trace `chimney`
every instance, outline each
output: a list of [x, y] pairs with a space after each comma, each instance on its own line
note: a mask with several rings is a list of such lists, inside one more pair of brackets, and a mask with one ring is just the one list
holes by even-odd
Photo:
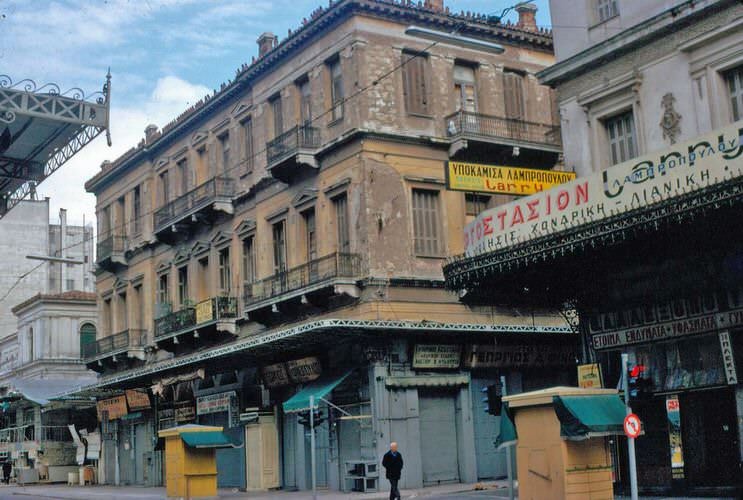
[[443, 12], [444, 10], [444, 0], [426, 0], [425, 2], [425, 6], [429, 9], [438, 12]]
[[537, 28], [535, 16], [537, 11], [536, 5], [532, 3], [523, 3], [514, 8], [518, 12], [519, 18], [517, 23], [517, 27], [527, 30], [537, 31]]
[[259, 57], [262, 57], [273, 49], [277, 45], [278, 41], [278, 37], [270, 32], [265, 32], [261, 34], [257, 40], [257, 43], [259, 47]]
[[149, 124], [145, 129], [145, 142], [146, 144], [150, 144], [154, 139], [158, 131], [158, 127], [157, 126], [153, 124]]

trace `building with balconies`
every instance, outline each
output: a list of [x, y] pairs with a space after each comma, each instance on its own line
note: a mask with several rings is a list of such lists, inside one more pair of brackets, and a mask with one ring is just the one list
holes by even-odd
[[[224, 426], [239, 441], [256, 439], [249, 451], [220, 450], [219, 486], [308, 488], [309, 462], [301, 419], [283, 404], [319, 379], [335, 390], [332, 402], [359, 419], [324, 421], [318, 483], [338, 490], [358, 487], [344, 465], [377, 458], [389, 438], [398, 438], [411, 461], [405, 488], [444, 481], [469, 481], [505, 474], [505, 456], [491, 449], [493, 421], [485, 422], [477, 391], [506, 373], [515, 391], [572, 376], [570, 355], [539, 365], [521, 361], [473, 363], [481, 346], [487, 351], [497, 337], [505, 350], [574, 348], [575, 335], [556, 313], [464, 305], [443, 289], [442, 265], [446, 255], [462, 252], [462, 228], [479, 211], [511, 197], [447, 191], [444, 166], [451, 159], [550, 169], [558, 166], [560, 143], [551, 90], [538, 84], [534, 74], [553, 62], [551, 34], [535, 26], [533, 5], [524, 9], [518, 25], [490, 22], [483, 16], [452, 14], [437, 0], [421, 6], [384, 0], [343, 0], [315, 11], [305, 25], [281, 42], [269, 32], [258, 38], [259, 58], [239, 69], [236, 78], [162, 128], [148, 126], [143, 142], [113, 162], [106, 162], [85, 187], [97, 196], [99, 242], [118, 234], [124, 237], [124, 263], [98, 267], [99, 341], [117, 345], [116, 363], [104, 364], [100, 382], [77, 393], [109, 401], [118, 390], [152, 388], [158, 404], [136, 422], [116, 417], [118, 426], [139, 436], [141, 428], [194, 422]], [[433, 43], [405, 34], [412, 23], [503, 45], [503, 53], [448, 43]], [[138, 358], [120, 332], [138, 330]], [[135, 442], [133, 456], [156, 453], [145, 439]], [[441, 433], [439, 415], [448, 415], [457, 432]], [[428, 445], [447, 451], [445, 461], [435, 461]], [[450, 360], [432, 361], [448, 351]], [[117, 477], [110, 467], [103, 476]]]

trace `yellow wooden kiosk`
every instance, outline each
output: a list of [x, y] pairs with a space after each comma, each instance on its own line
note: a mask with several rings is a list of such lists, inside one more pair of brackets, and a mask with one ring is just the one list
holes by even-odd
[[605, 436], [623, 434], [623, 423], [625, 408], [616, 390], [610, 389], [586, 389], [574, 387], [556, 387], [505, 397], [501, 420], [501, 442], [517, 441], [517, 467], [519, 482], [519, 498], [525, 500], [613, 500], [613, 494], [611, 454]]
[[217, 496], [217, 487], [216, 448], [233, 447], [234, 445], [224, 433], [222, 427], [217, 427], [189, 424], [159, 431], [159, 436], [165, 440], [166, 493], [168, 497], [187, 499]]

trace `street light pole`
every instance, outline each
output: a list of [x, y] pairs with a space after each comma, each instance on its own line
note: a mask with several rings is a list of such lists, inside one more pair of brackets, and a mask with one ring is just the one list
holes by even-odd
[[[636, 463], [635, 440], [634, 438], [628, 437], [628, 451], [630, 480], [631, 500], [638, 500], [638, 493], [637, 474]], [[621, 356], [622, 366], [622, 378], [626, 410], [626, 414], [629, 415], [632, 411], [630, 406], [629, 391], [628, 368], [628, 354], [623, 352]]]

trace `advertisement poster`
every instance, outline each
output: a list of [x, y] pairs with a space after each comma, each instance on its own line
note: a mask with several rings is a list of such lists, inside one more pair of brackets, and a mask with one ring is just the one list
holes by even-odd
[[530, 168], [513, 167], [449, 161], [446, 167], [446, 180], [448, 189], [469, 192], [477, 192], [497, 194], [528, 195], [553, 188], [558, 185], [574, 180], [577, 174], [568, 172]]
[[669, 439], [672, 475], [673, 479], [684, 479], [684, 469], [683, 448], [681, 430], [680, 406], [678, 396], [669, 396], [666, 400], [666, 408], [669, 425]]
[[578, 385], [582, 388], [603, 388], [601, 370], [599, 363], [589, 364], [580, 365], [577, 367], [578, 373]]
[[130, 410], [150, 409], [150, 401], [148, 396], [145, 392], [134, 390], [126, 390], [125, 393], [128, 404]]
[[112, 398], [99, 401], [96, 403], [98, 418], [100, 422], [102, 419], [102, 411], [108, 411], [108, 420], [115, 420], [128, 414], [126, 397], [122, 395]]

